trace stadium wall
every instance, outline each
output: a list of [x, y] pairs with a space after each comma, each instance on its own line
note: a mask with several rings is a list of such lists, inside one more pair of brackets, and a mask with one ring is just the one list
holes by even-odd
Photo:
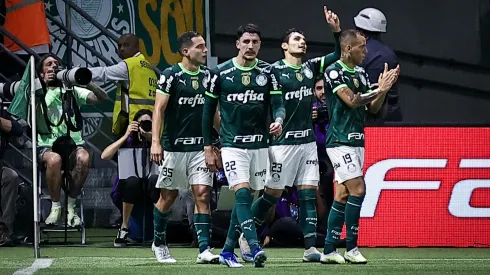
[[[400, 81], [400, 98], [404, 121], [413, 123], [426, 122], [490, 123], [490, 94], [487, 84], [490, 76], [489, 56], [490, 46], [490, 2], [482, 0], [476, 1], [431, 1], [430, 8], [424, 0], [404, 1], [372, 0], [368, 5], [381, 9], [388, 18], [388, 31], [383, 37], [384, 41], [398, 53], [402, 71]], [[324, 20], [322, 8], [325, 4], [339, 14], [343, 29], [354, 27], [353, 18], [362, 9], [368, 6], [363, 0], [342, 1], [324, 1], [314, 0], [298, 2], [293, 0], [269, 1], [252, 0], [243, 2], [237, 1], [214, 0], [211, 14], [212, 24], [211, 28], [213, 52], [221, 61], [236, 55], [236, 49], [234, 45], [236, 28], [242, 24], [251, 22], [260, 25], [262, 32], [262, 48], [259, 57], [270, 62], [283, 58], [280, 48], [280, 37], [287, 28], [296, 27], [303, 30], [308, 40], [308, 58], [323, 55], [333, 50], [333, 37]], [[459, 20], [454, 20], [456, 14]]]

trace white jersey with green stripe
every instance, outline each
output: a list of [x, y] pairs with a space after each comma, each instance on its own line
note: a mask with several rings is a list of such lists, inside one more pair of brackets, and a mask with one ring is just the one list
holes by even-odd
[[158, 83], [157, 93], [161, 93], [170, 97], [164, 115], [164, 126], [161, 140], [164, 150], [172, 152], [186, 152], [203, 150], [202, 123], [202, 117], [204, 101], [204, 95], [207, 90], [209, 75], [209, 69], [203, 66], [194, 72], [186, 70], [180, 62], [164, 70], [160, 76]]
[[369, 77], [363, 68], [358, 66], [354, 68], [350, 68], [339, 60], [327, 68], [324, 75], [326, 101], [328, 108], [330, 121], [326, 136], [326, 147], [334, 147], [343, 146], [360, 147], [364, 147], [364, 128], [367, 115], [367, 106], [363, 106], [353, 109], [348, 106], [343, 101], [337, 94], [337, 91], [343, 88], [349, 88], [354, 94], [361, 93], [367, 93], [371, 92], [370, 88]]

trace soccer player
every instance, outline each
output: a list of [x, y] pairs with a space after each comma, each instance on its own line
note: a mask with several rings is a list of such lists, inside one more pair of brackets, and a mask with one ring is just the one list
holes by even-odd
[[[161, 75], [159, 80], [152, 123], [152, 135], [151, 160], [161, 165], [156, 187], [161, 189], [161, 196], [154, 209], [154, 241], [151, 247], [159, 263], [173, 263], [177, 261], [171, 256], [166, 243], [166, 228], [169, 215], [169, 210], [178, 195], [178, 190], [186, 190], [190, 183], [195, 201], [195, 213], [193, 218], [199, 242], [199, 253], [197, 257], [197, 263], [219, 263], [219, 255], [212, 255], [209, 245], [210, 239], [211, 221], [209, 201], [210, 188], [213, 183], [212, 174], [206, 166], [203, 148], [203, 143], [201, 118], [203, 110], [204, 98], [209, 74], [208, 69], [203, 66], [206, 60], [207, 50], [203, 37], [198, 32], [191, 31], [183, 33], [178, 39], [179, 51], [183, 57], [181, 62], [166, 69]], [[163, 134], [161, 135], [162, 120], [164, 123]]]
[[[340, 48], [338, 40], [340, 33], [340, 23], [336, 14], [324, 7], [325, 18], [333, 32], [336, 42], [336, 51], [327, 55], [304, 61], [307, 47], [305, 37], [299, 29], [288, 29], [283, 36], [281, 47], [284, 53], [284, 59], [272, 64], [278, 76], [278, 80], [283, 92], [283, 98], [287, 116], [284, 122], [282, 134], [270, 142], [269, 155], [270, 164], [267, 171], [265, 193], [253, 205], [253, 213], [258, 227], [262, 224], [269, 209], [277, 202], [286, 186], [296, 185], [299, 192], [299, 220], [303, 231], [305, 252], [304, 250], [303, 261], [308, 262], [319, 262], [322, 254], [315, 248], [316, 238], [317, 213], [316, 208], [316, 191], [318, 187], [319, 177], [318, 158], [312, 118], [312, 107], [315, 99], [314, 94], [316, 78], [322, 75], [325, 68], [340, 58]], [[240, 238], [242, 257], [246, 262], [250, 260], [245, 242]]]
[[[368, 111], [376, 114], [380, 109], [387, 93], [398, 78], [399, 66], [389, 71], [386, 63], [384, 71], [378, 78], [378, 89], [370, 90], [369, 78], [363, 68], [359, 67], [366, 55], [366, 40], [362, 34], [355, 30], [347, 30], [340, 35], [341, 55], [340, 60], [329, 66], [324, 73], [325, 91], [329, 112], [330, 123], [326, 136], [326, 149], [335, 171], [335, 180], [338, 184], [335, 191], [335, 196], [328, 220], [328, 227], [324, 250], [321, 259], [322, 263], [343, 263], [347, 261], [361, 265], [368, 262], [358, 249], [357, 242], [361, 207], [365, 193], [365, 185], [362, 172], [364, 160], [364, 127]], [[343, 258], [336, 250], [336, 244], [340, 238], [344, 220], [347, 228], [346, 251]]]
[[[203, 131], [206, 159], [209, 168], [215, 169], [216, 159], [211, 142], [211, 134], [213, 117], [218, 103], [220, 107], [221, 121], [221, 154], [225, 172], [229, 185], [235, 192], [235, 204], [232, 212], [231, 221], [226, 241], [220, 256], [220, 262], [230, 267], [241, 267], [233, 253], [235, 245], [242, 231], [251, 249], [251, 255], [256, 267], [263, 267], [267, 258], [257, 239], [256, 229], [251, 210], [251, 205], [253, 200], [252, 191], [263, 189], [267, 167], [269, 135], [276, 136], [281, 135], [285, 112], [282, 100], [282, 94], [271, 66], [256, 58], [260, 48], [260, 29], [252, 23], [238, 27], [236, 45], [239, 52], [236, 57], [219, 65], [212, 73], [208, 91], [206, 95], [203, 117]], [[272, 112], [272, 124], [267, 124]]]

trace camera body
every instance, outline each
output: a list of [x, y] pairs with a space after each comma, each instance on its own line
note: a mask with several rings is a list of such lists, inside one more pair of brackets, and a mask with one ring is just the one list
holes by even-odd
[[328, 108], [326, 102], [321, 103], [320, 101], [319, 104], [317, 106], [317, 112], [318, 114], [316, 119], [314, 122], [314, 123], [319, 124], [328, 124], [329, 122], [329, 115]]
[[144, 120], [139, 123], [139, 124], [142, 130], [146, 132], [151, 132], [152, 128], [152, 122], [149, 120]]

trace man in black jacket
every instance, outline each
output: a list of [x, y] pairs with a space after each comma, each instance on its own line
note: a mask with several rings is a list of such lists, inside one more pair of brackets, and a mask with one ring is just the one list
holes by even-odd
[[0, 140], [1, 140], [0, 153], [0, 171], [1, 175], [0, 190], [0, 246], [11, 246], [13, 243], [11, 236], [13, 229], [15, 210], [15, 205], [18, 191], [18, 187], [20, 183], [20, 179], [17, 173], [13, 170], [3, 166], [3, 156], [5, 151], [9, 136], [15, 136], [19, 137], [22, 136], [23, 132], [21, 125], [13, 119], [9, 118], [0, 117], [0, 131], [1, 135]]

